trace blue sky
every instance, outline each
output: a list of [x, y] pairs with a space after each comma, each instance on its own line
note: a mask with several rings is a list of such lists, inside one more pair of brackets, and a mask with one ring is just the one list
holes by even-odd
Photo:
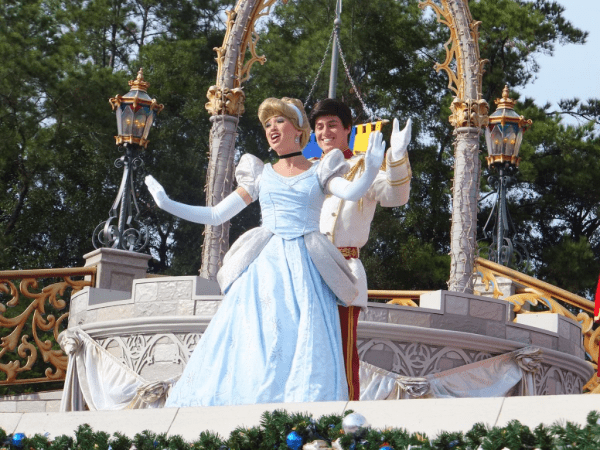
[[577, 97], [583, 100], [600, 97], [600, 0], [558, 0], [558, 3], [565, 7], [564, 16], [575, 26], [590, 33], [586, 45], [557, 45], [553, 56], [541, 56], [537, 58], [541, 67], [536, 80], [523, 88], [517, 89], [521, 96], [532, 97], [541, 105], [548, 101], [556, 107], [556, 102], [562, 99]]

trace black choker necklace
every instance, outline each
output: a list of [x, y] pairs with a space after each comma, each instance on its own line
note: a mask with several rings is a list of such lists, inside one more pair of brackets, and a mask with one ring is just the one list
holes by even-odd
[[297, 152], [288, 154], [282, 155], [279, 156], [279, 159], [284, 159], [293, 157], [302, 155], [303, 154], [302, 151]]

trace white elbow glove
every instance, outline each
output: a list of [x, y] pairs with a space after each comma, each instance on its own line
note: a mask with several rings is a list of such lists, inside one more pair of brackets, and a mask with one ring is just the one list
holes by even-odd
[[191, 206], [180, 203], [169, 199], [163, 187], [149, 174], [145, 179], [146, 184], [157, 205], [162, 209], [180, 218], [193, 222], [208, 225], [219, 225], [229, 220], [241, 211], [247, 206], [245, 202], [237, 192], [233, 192], [224, 199], [217, 205], [213, 207]]
[[393, 124], [393, 130], [391, 136], [391, 152], [392, 160], [397, 161], [401, 160], [406, 154], [408, 145], [409, 145], [411, 138], [412, 120], [409, 118], [407, 121], [405, 128], [401, 131], [399, 129], [399, 124], [398, 120], [394, 117]]
[[386, 144], [380, 131], [373, 131], [369, 137], [369, 142], [365, 158], [365, 170], [359, 179], [350, 182], [340, 177], [333, 178], [329, 181], [328, 188], [333, 195], [348, 201], [357, 201], [365, 195], [377, 175], [382, 163]]

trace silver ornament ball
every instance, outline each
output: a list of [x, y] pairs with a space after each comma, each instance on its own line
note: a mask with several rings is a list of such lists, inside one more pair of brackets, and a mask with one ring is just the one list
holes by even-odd
[[342, 422], [342, 428], [345, 434], [353, 436], [358, 436], [364, 433], [368, 429], [369, 425], [365, 417], [358, 413], [351, 413], [344, 418]]

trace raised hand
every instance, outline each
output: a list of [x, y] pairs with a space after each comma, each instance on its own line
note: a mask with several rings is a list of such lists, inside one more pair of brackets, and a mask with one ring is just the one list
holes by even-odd
[[407, 149], [409, 143], [411, 139], [412, 122], [410, 118], [407, 121], [405, 128], [401, 131], [399, 129], [399, 124], [398, 120], [394, 117], [393, 124], [393, 130], [391, 136], [391, 145], [392, 157], [394, 161], [400, 160], [405, 156]]
[[147, 186], [149, 191], [153, 197], [157, 205], [161, 208], [164, 206], [164, 202], [168, 199], [168, 197], [164, 189], [153, 176], [149, 175], [145, 177], [145, 183]]
[[385, 151], [386, 145], [385, 141], [383, 141], [383, 134], [379, 131], [374, 131], [370, 133], [369, 138], [368, 146], [365, 157], [366, 170], [379, 170], [382, 164]]

